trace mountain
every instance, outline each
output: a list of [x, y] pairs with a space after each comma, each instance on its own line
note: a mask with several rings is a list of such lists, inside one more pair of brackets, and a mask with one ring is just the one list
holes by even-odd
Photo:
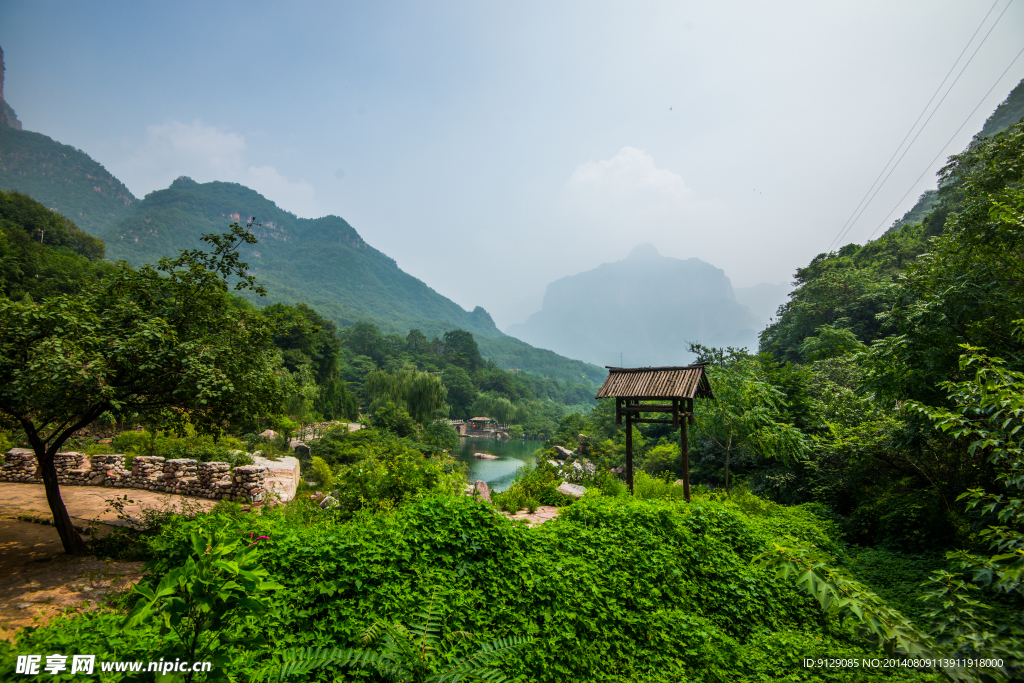
[[[1012, 125], [1024, 119], [1024, 79], [1022, 79], [1006, 98], [994, 111], [986, 121], [977, 137], [984, 138], [992, 137], [1006, 130]], [[938, 190], [926, 190], [919, 198], [918, 202], [900, 218], [896, 220], [886, 233], [900, 230], [904, 225], [911, 225], [922, 222], [932, 210], [939, 198]]]
[[[75, 222], [79, 228], [93, 235], [99, 235], [113, 226], [117, 219], [127, 214], [137, 200], [125, 185], [82, 151], [60, 143], [42, 134], [23, 130], [13, 110], [3, 97], [3, 68], [0, 69], [0, 125], [0, 143], [0, 190], [15, 190], [28, 195]], [[3, 55], [0, 49], [0, 67], [3, 67]]]
[[337, 215], [313, 219], [299, 218], [252, 190], [236, 183], [214, 182], [201, 184], [181, 176], [169, 188], [150, 193], [100, 237], [106, 242], [108, 259], [123, 259], [136, 266], [176, 254], [178, 249], [203, 248], [200, 238], [205, 233], [223, 233], [231, 222], [243, 223], [252, 215], [258, 219], [251, 229], [260, 242], [240, 248], [242, 259], [268, 291], [265, 300], [250, 293], [246, 295], [258, 304], [304, 302], [343, 327], [362, 321], [374, 323], [384, 331], [404, 334], [414, 328], [431, 337], [458, 328], [474, 333], [482, 354], [505, 368], [516, 368], [540, 374], [599, 380], [606, 374], [601, 369], [530, 346], [501, 333], [483, 307], [467, 311], [402, 270], [394, 260], [366, 243], [352, 226]]
[[734, 288], [734, 292], [736, 301], [749, 309], [759, 321], [757, 329], [763, 329], [777, 314], [778, 308], [787, 302], [789, 294], [794, 287], [788, 283], [773, 284], [761, 283], [748, 287]]
[[16, 114], [9, 104], [5, 101], [3, 93], [5, 65], [4, 67], [3, 51], [0, 47], [0, 126], [9, 127], [18, 130], [22, 130], [22, 124], [17, 118]]
[[686, 347], [692, 341], [711, 346], [754, 346], [759, 325], [757, 317], [745, 306], [737, 302], [731, 283], [722, 270], [695, 258], [684, 260], [661, 256], [651, 244], [640, 244], [622, 261], [604, 264], [592, 270], [555, 281], [548, 285], [541, 310], [526, 321], [508, 328], [507, 332], [533, 345], [601, 365], [620, 365], [633, 366], [684, 364], [692, 358]]

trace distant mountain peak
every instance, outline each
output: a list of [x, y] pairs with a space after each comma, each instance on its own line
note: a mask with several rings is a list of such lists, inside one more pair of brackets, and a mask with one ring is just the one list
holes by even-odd
[[6, 125], [17, 130], [22, 130], [22, 124], [18, 119], [12, 107], [5, 101], [3, 92], [5, 67], [2, 48], [0, 48], [0, 125]]
[[748, 308], [736, 301], [730, 280], [722, 270], [697, 258], [679, 259], [660, 255], [653, 245], [645, 243], [636, 246], [625, 259], [557, 280], [548, 285], [541, 310], [529, 317], [525, 322], [510, 326], [506, 332], [533, 345], [600, 365], [624, 363], [628, 366], [684, 364], [693, 358], [687, 347], [691, 341], [713, 346], [751, 346], [755, 344], [759, 320]]
[[627, 258], [630, 260], [644, 260], [658, 258], [662, 257], [654, 245], [649, 243], [640, 243], [632, 250]]

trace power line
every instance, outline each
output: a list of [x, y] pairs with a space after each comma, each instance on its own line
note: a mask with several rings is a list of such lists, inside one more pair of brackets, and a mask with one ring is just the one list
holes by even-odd
[[1008, 66], [978, 104], [936, 156], [933, 159], [914, 183], [870, 235], [867, 239], [869, 241], [880, 228], [886, 223], [888, 219], [925, 175], [935, 162], [945, 151], [983, 103], [1024, 52], [1024, 48], [1022, 48]]
[[1011, 0], [990, 28], [983, 39], [941, 99], [910, 143], [904, 150], [899, 159], [876, 189], [860, 213], [849, 226], [839, 241], [851, 230], [895, 170], [904, 157], [936, 112], [978, 52], [1009, 7], [1013, 0]]
[[[831, 250], [834, 245], [842, 239], [852, 226], [858, 220], [863, 211], [860, 206], [864, 204], [863, 210], [869, 205], [874, 198], [873, 194], [865, 205], [864, 202], [875, 187], [879, 180], [885, 172], [889, 165], [899, 152], [903, 145], [917, 126], [921, 119], [928, 110], [935, 98], [939, 93], [944, 85], [967, 50], [997, 5], [1000, 0], [996, 0], [990, 8], [962, 51], [938, 86], [926, 105], [915, 121], [911, 128], [897, 147], [893, 154], [887, 162], [858, 204], [855, 208], [851, 215], [840, 229], [837, 235], [829, 245], [828, 250]], [[964, 67], [964, 70], [977, 52], [977, 48]], [[955, 79], [946, 94], [946, 96], [956, 82]], [[962, 70], [957, 77], [957, 81], [964, 71]], [[930, 115], [929, 118], [925, 123], [925, 127], [932, 117]], [[942, 102], [941, 99], [938, 106], [936, 104], [935, 111]], [[998, 23], [999, 19], [997, 19], [993, 26]], [[1006, 6], [1008, 7], [1012, 2], [1012, 0]], [[987, 33], [985, 39], [989, 36]], [[886, 182], [883, 179], [882, 184]], [[1006, 7], [1003, 11], [1005, 14]], [[993, 30], [990, 28], [989, 33]], [[933, 109], [932, 115], [935, 114]], [[944, 94], [943, 100], [946, 98]], [[913, 145], [913, 141], [909, 144]], [[984, 44], [984, 39], [981, 43]], [[918, 135], [921, 133], [918, 130]], [[917, 136], [914, 139], [916, 142]], [[903, 160], [901, 155], [900, 160]], [[897, 165], [900, 163], [897, 160]], [[896, 168], [893, 165], [893, 170]], [[886, 175], [886, 180], [889, 178]], [[879, 189], [882, 187], [879, 184]], [[878, 194], [876, 189], [875, 194]], [[982, 44], [977, 47], [980, 48]], [[924, 126], [920, 129], [923, 130]], [[909, 150], [909, 146], [906, 148]]]

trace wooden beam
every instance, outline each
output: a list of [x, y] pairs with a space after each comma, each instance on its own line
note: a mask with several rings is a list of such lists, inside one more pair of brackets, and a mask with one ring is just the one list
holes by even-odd
[[670, 404], [639, 404], [637, 405], [629, 405], [622, 408], [626, 412], [660, 412], [671, 413], [678, 409], [678, 406]]
[[622, 424], [622, 415], [623, 399], [617, 397], [615, 398], [616, 410], [616, 414], [615, 416], [616, 420], [616, 424]]
[[[634, 423], [657, 424], [673, 424], [674, 426], [678, 426], [677, 421], [669, 418], [632, 418]], [[626, 417], [630, 417], [628, 413]]]

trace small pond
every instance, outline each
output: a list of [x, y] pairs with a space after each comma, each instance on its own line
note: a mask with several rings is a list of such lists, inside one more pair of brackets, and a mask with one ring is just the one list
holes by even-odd
[[[542, 441], [511, 439], [497, 439], [462, 437], [456, 455], [456, 460], [464, 463], [468, 466], [467, 480], [471, 482], [481, 480], [485, 481], [493, 492], [505, 491], [511, 484], [519, 468], [526, 464], [533, 464], [536, 460], [534, 453], [544, 445]], [[473, 453], [485, 453], [498, 456], [498, 460], [476, 459]]]

